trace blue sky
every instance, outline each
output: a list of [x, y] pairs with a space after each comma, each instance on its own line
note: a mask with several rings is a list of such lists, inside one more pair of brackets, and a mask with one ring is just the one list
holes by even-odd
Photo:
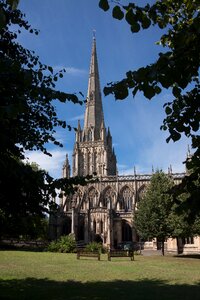
[[[86, 96], [87, 92], [88, 76], [91, 52], [93, 29], [96, 30], [97, 51], [100, 77], [101, 89], [109, 82], [122, 79], [126, 72], [154, 62], [157, 56], [163, 49], [154, 43], [159, 40], [161, 30], [156, 27], [133, 35], [125, 22], [113, 19], [110, 11], [106, 13], [98, 7], [98, 0], [21, 0], [19, 7], [25, 14], [33, 28], [41, 30], [38, 36], [23, 32], [19, 37], [19, 42], [29, 49], [34, 50], [42, 62], [51, 66], [56, 70], [67, 68], [64, 78], [60, 79], [56, 88], [69, 93], [81, 92]], [[165, 140], [168, 134], [159, 130], [165, 115], [162, 105], [170, 99], [171, 91], [166, 90], [150, 101], [144, 98], [141, 92], [134, 98], [130, 95], [125, 101], [115, 101], [113, 96], [104, 97], [102, 91], [102, 96], [106, 126], [110, 127], [117, 158], [119, 174], [132, 174], [135, 165], [137, 173], [151, 173], [153, 167], [166, 171], [171, 164], [174, 172], [182, 172], [186, 169], [182, 163], [185, 159], [188, 145], [190, 141], [183, 137], [179, 142], [166, 144]], [[41, 167], [46, 169], [53, 177], [60, 177], [63, 163], [67, 152], [71, 160], [74, 141], [74, 133], [66, 130], [57, 130], [56, 137], [64, 144], [63, 148], [47, 145], [54, 157], [50, 158], [36, 151], [27, 153], [31, 161], [37, 162]], [[64, 104], [56, 104], [59, 117], [67, 121], [72, 126], [77, 126], [77, 120], [81, 118], [81, 124], [83, 124], [84, 107], [69, 103]], [[128, 3], [129, 1], [124, 0], [123, 3]], [[145, 1], [137, 1], [141, 4]]]

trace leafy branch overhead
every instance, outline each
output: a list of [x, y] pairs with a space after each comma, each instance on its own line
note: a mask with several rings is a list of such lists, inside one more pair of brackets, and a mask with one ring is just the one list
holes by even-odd
[[[99, 7], [105, 11], [112, 10], [112, 17], [118, 20], [126, 22], [133, 34], [143, 30], [156, 26], [160, 28], [162, 33], [158, 44], [163, 47], [163, 52], [159, 53], [157, 60], [151, 64], [140, 68], [137, 70], [130, 70], [125, 74], [124, 78], [117, 82], [110, 82], [104, 89], [104, 95], [113, 94], [116, 100], [121, 100], [126, 98], [131, 91], [133, 98], [138, 92], [142, 92], [147, 99], [151, 99], [156, 95], [160, 94], [163, 89], [170, 89], [172, 93], [172, 100], [164, 105], [166, 116], [161, 127], [162, 130], [169, 130], [169, 135], [167, 142], [171, 140], [176, 141], [180, 140], [183, 134], [187, 137], [191, 138], [194, 151], [193, 155], [187, 160], [186, 165], [190, 172], [183, 184], [182, 189], [193, 186], [193, 181], [200, 181], [200, 137], [199, 133], [200, 123], [200, 83], [199, 79], [200, 61], [200, 2], [197, 0], [186, 0], [178, 1], [168, 0], [156, 1], [153, 3], [140, 6], [133, 2], [123, 6], [123, 1], [115, 1], [99, 0]], [[200, 193], [199, 186], [195, 185], [194, 191], [190, 188], [191, 199], [195, 194], [195, 199], [200, 198]]]
[[[34, 221], [35, 217], [40, 219], [50, 210], [56, 206], [54, 199], [56, 195], [56, 189], [60, 189], [65, 193], [72, 193], [74, 185], [80, 184], [83, 185], [92, 178], [81, 178], [61, 179], [55, 180], [44, 171], [24, 163], [21, 159], [25, 159], [25, 150], [39, 150], [46, 154], [51, 155], [47, 150], [46, 146], [49, 141], [55, 145], [62, 146], [60, 142], [55, 139], [55, 128], [59, 127], [73, 129], [64, 120], [60, 120], [57, 115], [54, 100], [64, 103], [70, 101], [76, 104], [82, 104], [85, 102], [78, 99], [77, 95], [56, 90], [56, 81], [64, 76], [65, 69], [55, 73], [51, 66], [41, 63], [38, 56], [34, 52], [24, 48], [18, 41], [18, 37], [22, 32], [27, 31], [31, 34], [39, 34], [38, 30], [32, 28], [25, 19], [25, 16], [17, 7], [19, 0], [0, 0], [0, 97], [1, 101], [0, 106], [0, 212], [0, 236], [3, 234], [12, 234], [21, 235], [30, 220]], [[83, 98], [83, 93], [79, 93]]]
[[[163, 88], [167, 89], [171, 87], [174, 98], [170, 104], [166, 107], [167, 117], [165, 124], [162, 129], [170, 128], [170, 137], [174, 140], [178, 140], [183, 132], [188, 136], [194, 131], [198, 131], [200, 122], [199, 109], [200, 105], [199, 92], [200, 87], [199, 82], [200, 50], [200, 6], [199, 1], [177, 1], [166, 0], [158, 1], [153, 5], [148, 4], [143, 7], [138, 6], [134, 2], [127, 5], [122, 5], [121, 1], [111, 9], [113, 18], [120, 20], [124, 20], [128, 25], [133, 33], [138, 32], [142, 29], [147, 29], [151, 26], [159, 26], [164, 32], [160, 39], [159, 44], [166, 48], [165, 53], [159, 53], [158, 61], [134, 71], [128, 71], [124, 79], [118, 82], [113, 82], [104, 88], [105, 95], [114, 94], [115, 98], [121, 100], [126, 98], [129, 94], [130, 89], [134, 97], [138, 91], [142, 91], [145, 97], [149, 99], [153, 98], [155, 95], [160, 94]], [[188, 119], [184, 118], [184, 122], [187, 124], [185, 129], [181, 121], [180, 128], [172, 129], [167, 121], [171, 120], [174, 124], [171, 114], [179, 105], [182, 101], [182, 112], [186, 106], [187, 108], [191, 98], [195, 99], [190, 107]], [[108, 0], [101, 0], [98, 5], [105, 11], [110, 9]], [[195, 88], [185, 94], [185, 89], [190, 87], [191, 83]], [[111, 5], [117, 1], [110, 1]]]
[[[70, 101], [79, 104], [83, 103], [76, 95], [56, 90], [56, 83], [58, 79], [63, 77], [65, 69], [55, 73], [52, 67], [41, 63], [38, 56], [34, 52], [24, 48], [17, 40], [19, 34], [24, 30], [37, 35], [39, 31], [31, 27], [28, 22], [24, 19], [24, 15], [17, 9], [13, 10], [5, 1], [1, 1], [0, 6], [0, 13], [1, 21], [0, 32], [1, 41], [0, 50], [0, 61], [1, 65], [0, 80], [0, 94], [1, 98], [0, 117], [1, 126], [0, 137], [5, 150], [8, 146], [11, 152], [19, 153], [23, 156], [23, 150], [40, 150], [49, 155], [44, 144], [51, 142], [57, 145], [62, 146], [60, 142], [56, 140], [54, 136], [56, 127], [60, 126], [64, 128], [67, 126], [65, 121], [58, 119], [53, 100], [57, 100], [61, 102]], [[15, 31], [11, 31], [11, 25], [15, 25]]]

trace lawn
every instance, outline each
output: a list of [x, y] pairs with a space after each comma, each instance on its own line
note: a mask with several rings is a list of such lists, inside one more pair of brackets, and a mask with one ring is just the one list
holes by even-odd
[[180, 299], [185, 300], [190, 299], [195, 300], [200, 299], [200, 259], [196, 258], [175, 257], [169, 256], [164, 257], [156, 256], [136, 256], [134, 262], [126, 258], [114, 258], [111, 262], [107, 261], [106, 255], [101, 255], [101, 261], [91, 258], [77, 260], [75, 254], [50, 253], [44, 252], [0, 251], [0, 299], [22, 299], [34, 300], [38, 299], [59, 300], [83, 300], [87, 299], [96, 300], [127, 300], [131, 299], [138, 300], [161, 300], [176, 300]]

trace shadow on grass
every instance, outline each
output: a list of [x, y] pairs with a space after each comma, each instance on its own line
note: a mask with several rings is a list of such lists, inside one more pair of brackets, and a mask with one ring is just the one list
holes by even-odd
[[173, 257], [180, 258], [188, 258], [186, 259], [191, 258], [196, 259], [200, 259], [200, 254], [187, 254], [183, 255], [176, 255]]
[[152, 280], [128, 281], [118, 280], [109, 282], [81, 282], [73, 281], [59, 282], [46, 279], [41, 279], [28, 278], [24, 279], [0, 280], [0, 300], [16, 299], [25, 300], [25, 299], [32, 300], [40, 299], [57, 300], [84, 300], [88, 299], [93, 300], [147, 300], [145, 299], [152, 300], [175, 300], [180, 299], [185, 300], [190, 299], [195, 300], [199, 300], [200, 290], [200, 283], [193, 285], [169, 285], [166, 281]]

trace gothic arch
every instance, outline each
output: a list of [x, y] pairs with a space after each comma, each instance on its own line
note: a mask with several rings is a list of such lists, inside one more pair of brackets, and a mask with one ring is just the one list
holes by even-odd
[[122, 228], [121, 226], [122, 232], [122, 242], [132, 241], [132, 227], [131, 225], [127, 220], [123, 219], [122, 222]]
[[94, 187], [90, 187], [88, 190], [88, 195], [87, 195], [89, 203], [89, 208], [94, 208], [98, 206], [99, 193]]
[[124, 185], [120, 191], [119, 198], [118, 202], [119, 200], [119, 210], [131, 211], [133, 206], [133, 192], [129, 186], [127, 185], [125, 185], [125, 187]]
[[116, 193], [111, 186], [107, 186], [102, 192], [101, 198], [100, 201], [100, 206], [105, 207], [109, 208], [108, 207], [108, 205], [110, 202], [111, 201], [113, 207], [115, 203], [115, 197]]
[[83, 199], [84, 191], [83, 193], [82, 189], [79, 188], [75, 194], [74, 193], [73, 200], [75, 205], [75, 209], [76, 207], [79, 211], [81, 208], [81, 207]]
[[144, 193], [146, 192], [147, 187], [144, 183], [138, 190], [138, 201], [144, 197]]

